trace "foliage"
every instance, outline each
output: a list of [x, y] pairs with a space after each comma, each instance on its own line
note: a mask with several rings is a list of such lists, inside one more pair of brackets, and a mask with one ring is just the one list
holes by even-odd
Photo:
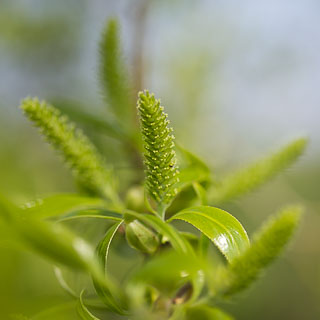
[[[78, 316], [83, 319], [99, 319], [101, 315], [113, 313], [128, 319], [232, 319], [232, 317], [221, 310], [218, 305], [221, 299], [231, 299], [233, 295], [249, 287], [269, 264], [275, 260], [292, 237], [298, 225], [300, 214], [300, 208], [288, 207], [282, 211], [259, 231], [251, 243], [244, 227], [232, 214], [207, 204], [222, 204], [258, 187], [294, 162], [304, 151], [306, 140], [302, 138], [294, 141], [276, 153], [221, 181], [211, 184], [211, 174], [207, 165], [197, 157], [180, 146], [176, 147], [168, 118], [158, 100], [147, 91], [140, 92], [138, 98], [138, 111], [142, 140], [128, 139], [128, 132], [133, 135], [139, 128], [131, 118], [133, 111], [125, 68], [121, 57], [117, 23], [112, 19], [105, 30], [101, 44], [100, 79], [108, 105], [121, 127], [129, 131], [116, 137], [138, 151], [140, 143], [144, 146], [145, 180], [140, 187], [130, 186], [125, 194], [118, 192], [116, 180], [117, 173], [82, 131], [57, 109], [45, 102], [29, 98], [23, 101], [21, 108], [46, 139], [62, 156], [86, 194], [61, 194], [30, 202], [20, 207], [4, 199], [0, 199], [0, 216], [17, 240], [49, 259], [54, 265], [59, 283], [76, 301]], [[115, 238], [120, 238], [120, 246], [130, 247], [141, 260], [138, 268], [133, 268], [122, 280], [116, 277], [110, 265], [109, 255]], [[73, 272], [82, 271], [93, 279], [94, 288], [84, 286], [80, 294], [66, 282], [61, 267], [66, 267]], [[92, 220], [98, 219], [105, 223], [102, 235], [96, 230], [94, 237], [100, 239], [87, 239], [69, 227], [76, 221], [88, 228]], [[207, 254], [210, 242], [227, 259], [222, 263]], [[198, 229], [198, 233], [185, 233], [182, 224], [176, 224], [176, 220], [187, 222]], [[178, 158], [181, 164], [180, 172], [178, 168]], [[190, 202], [202, 204], [189, 206]]]

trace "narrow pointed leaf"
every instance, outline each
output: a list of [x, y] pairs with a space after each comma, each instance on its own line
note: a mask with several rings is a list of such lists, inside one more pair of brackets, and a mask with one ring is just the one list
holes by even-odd
[[83, 301], [83, 295], [84, 291], [82, 291], [79, 298], [79, 301], [77, 309], [79, 316], [84, 320], [100, 320], [100, 319], [93, 315], [88, 309], [85, 305]]
[[[98, 295], [106, 306], [109, 309], [119, 314], [126, 314], [125, 309], [124, 303], [123, 303], [121, 295], [118, 295], [118, 299], [116, 300], [111, 290], [110, 291], [110, 287], [106, 286], [102, 283], [93, 279], [93, 283], [96, 291]], [[97, 257], [102, 269], [104, 270], [106, 277], [108, 277], [107, 266], [107, 261], [111, 242], [115, 234], [123, 221], [120, 221], [111, 226], [106, 233], [104, 237], [100, 242], [97, 247], [96, 252]]]
[[71, 214], [82, 211], [86, 210], [101, 209], [105, 209], [105, 203], [102, 199], [98, 198], [94, 198], [81, 196], [74, 194], [57, 194], [45, 198], [30, 202], [26, 203], [23, 207], [25, 211], [24, 215], [27, 219], [29, 217], [42, 219], [43, 218], [55, 217], [61, 215]]
[[178, 145], [177, 146], [178, 154], [182, 159], [182, 163], [179, 176], [179, 181], [176, 185], [179, 191], [188, 186], [192, 185], [194, 182], [198, 182], [207, 181], [210, 179], [210, 170], [206, 164], [200, 159], [195, 155]]
[[107, 261], [111, 242], [113, 238], [120, 226], [123, 222], [123, 220], [119, 222], [110, 227], [103, 238], [98, 245], [96, 251], [99, 261], [106, 273]]
[[179, 212], [168, 221], [171, 221], [177, 219], [185, 221], [193, 225], [209, 238], [211, 239], [228, 261], [232, 261], [236, 257], [242, 254], [249, 246], [249, 240], [245, 230], [237, 219], [225, 211], [214, 207], [203, 206], [194, 207], [188, 208]]
[[247, 288], [257, 279], [264, 269], [274, 261], [284, 249], [286, 245], [292, 237], [300, 219], [301, 209], [297, 207], [291, 207], [283, 210], [267, 224], [263, 226], [261, 230], [254, 236], [254, 240], [252, 244], [241, 256], [236, 259], [228, 266], [227, 277], [228, 284], [224, 294], [231, 295]]
[[208, 205], [207, 191], [206, 189], [202, 187], [202, 185], [197, 182], [195, 182], [192, 184], [195, 191], [199, 200], [201, 205]]
[[64, 101], [53, 101], [53, 104], [60, 110], [71, 118], [80, 123], [91, 127], [95, 130], [99, 131], [111, 137], [121, 140], [125, 139], [126, 135], [123, 129], [114, 119], [110, 119], [106, 117], [102, 117], [98, 114], [89, 113], [85, 111], [83, 106], [79, 108], [78, 102]]
[[240, 196], [258, 187], [295, 162], [304, 151], [307, 143], [307, 139], [301, 138], [296, 140], [295, 140], [277, 152], [268, 156], [244, 169], [234, 173], [227, 177], [218, 184], [213, 187], [209, 201], [214, 204], [225, 202]]
[[75, 297], [77, 298], [78, 297], [74, 290], [72, 289], [66, 281], [63, 275], [62, 270], [62, 269], [56, 266], [54, 267], [54, 271], [56, 278], [58, 281], [61, 287], [62, 288], [63, 288], [65, 292], [69, 294], [71, 296], [75, 298]]

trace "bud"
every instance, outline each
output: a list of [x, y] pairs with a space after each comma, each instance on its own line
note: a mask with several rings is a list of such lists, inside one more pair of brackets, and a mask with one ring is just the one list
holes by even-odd
[[155, 233], [138, 221], [139, 220], [134, 220], [126, 225], [126, 237], [129, 245], [135, 249], [144, 253], [153, 254], [157, 249], [159, 245], [159, 241]]
[[143, 212], [147, 209], [145, 207], [144, 192], [144, 188], [141, 186], [132, 186], [134, 187], [130, 188], [126, 196], [126, 208], [129, 208], [127, 209], [135, 211], [139, 212]]

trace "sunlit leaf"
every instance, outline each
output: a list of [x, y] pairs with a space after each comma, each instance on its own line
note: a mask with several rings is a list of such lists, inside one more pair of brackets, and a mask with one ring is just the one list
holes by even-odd
[[171, 221], [177, 219], [185, 221], [193, 225], [213, 241], [213, 242], [228, 260], [231, 261], [245, 251], [249, 245], [249, 240], [245, 230], [236, 218], [225, 211], [217, 208], [206, 206], [198, 206], [185, 209], [179, 212], [168, 220]]

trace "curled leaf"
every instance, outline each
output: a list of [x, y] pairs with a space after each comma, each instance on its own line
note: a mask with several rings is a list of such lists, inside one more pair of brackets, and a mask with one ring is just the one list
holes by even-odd
[[185, 221], [193, 225], [209, 238], [211, 239], [228, 261], [232, 261], [236, 257], [242, 254], [249, 246], [249, 240], [245, 230], [237, 219], [225, 211], [218, 208], [206, 206], [197, 206], [182, 210], [169, 219], [169, 221], [177, 219]]

